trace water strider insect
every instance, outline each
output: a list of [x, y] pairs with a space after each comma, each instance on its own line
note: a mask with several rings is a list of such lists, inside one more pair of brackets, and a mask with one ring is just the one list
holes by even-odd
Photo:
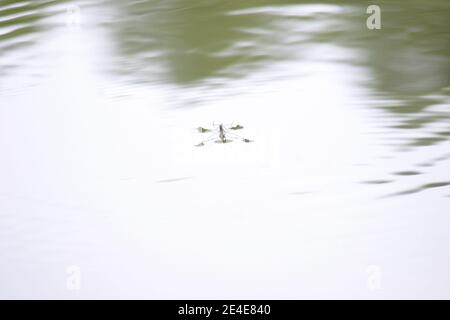
[[213, 124], [213, 128], [211, 129], [202, 127], [198, 127], [197, 130], [199, 133], [213, 132], [209, 137], [201, 142], [195, 146], [199, 147], [210, 141], [213, 141], [217, 143], [228, 143], [234, 141], [231, 139], [237, 139], [243, 142], [248, 143], [252, 142], [252, 140], [242, 137], [230, 131], [232, 130], [234, 131], [243, 129], [244, 127], [238, 124], [236, 125], [229, 125], [229, 126], [222, 124], [217, 125], [219, 126]]

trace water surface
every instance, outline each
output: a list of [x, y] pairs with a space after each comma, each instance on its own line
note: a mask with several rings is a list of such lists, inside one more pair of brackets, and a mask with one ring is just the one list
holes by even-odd
[[[449, 1], [378, 1], [382, 11], [382, 30], [367, 30], [365, 1], [325, 2], [251, 0], [233, 1], [204, 0], [128, 1], [24, 1], [0, 0], [0, 297], [127, 298], [450, 298], [449, 252], [450, 170]], [[211, 127], [215, 123], [239, 123], [245, 127], [242, 132], [252, 143], [209, 144], [201, 148], [192, 147], [204, 138], [194, 129], [199, 126]], [[67, 289], [67, 267], [78, 266], [83, 274], [81, 290]], [[368, 285], [372, 265], [382, 271], [382, 285], [375, 289]]]

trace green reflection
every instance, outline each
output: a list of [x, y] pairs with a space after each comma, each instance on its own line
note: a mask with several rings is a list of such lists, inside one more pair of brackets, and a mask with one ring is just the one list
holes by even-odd
[[[9, 54], [13, 54], [19, 50], [23, 50], [39, 41], [38, 34], [49, 28], [43, 23], [43, 19], [51, 15], [46, 9], [57, 4], [65, 2], [64, 0], [38, 0], [34, 1], [12, 0], [0, 0], [0, 57], [4, 57]], [[7, 71], [11, 70], [17, 66], [2, 62], [0, 66], [5, 75]]]

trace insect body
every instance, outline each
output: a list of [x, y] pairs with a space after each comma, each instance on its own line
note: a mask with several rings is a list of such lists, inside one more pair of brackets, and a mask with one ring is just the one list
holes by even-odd
[[230, 131], [240, 130], [244, 128], [244, 127], [238, 124], [234, 125], [227, 126], [223, 124], [219, 124], [218, 126], [213, 125], [214, 129], [210, 129], [202, 127], [198, 127], [197, 130], [199, 133], [213, 132], [209, 137], [201, 142], [194, 146], [204, 146], [206, 142], [213, 141], [219, 143], [228, 143], [234, 141], [233, 139], [241, 140], [243, 142], [248, 143], [253, 141], [242, 137]]
[[224, 129], [222, 124], [220, 124], [219, 127], [219, 137], [221, 142], [224, 143], [226, 142], [226, 139]]

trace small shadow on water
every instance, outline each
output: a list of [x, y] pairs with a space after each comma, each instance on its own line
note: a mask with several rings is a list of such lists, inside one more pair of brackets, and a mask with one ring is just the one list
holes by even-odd
[[367, 184], [385, 184], [393, 182], [395, 180], [369, 180], [367, 181], [363, 181], [360, 183]]
[[432, 167], [433, 165], [433, 163], [427, 163], [429, 162], [425, 163], [422, 163], [418, 164], [418, 166], [423, 167]]
[[383, 197], [381, 198], [385, 198], [397, 196], [412, 194], [427, 190], [427, 189], [431, 189], [440, 187], [444, 187], [450, 185], [450, 182], [436, 182], [434, 183], [429, 183], [416, 188], [406, 190], [390, 194]]
[[180, 177], [178, 178], [164, 179], [156, 181], [156, 183], [168, 183], [177, 182], [185, 180], [192, 179], [192, 177]]
[[428, 146], [434, 145], [440, 142], [445, 141], [448, 139], [444, 136], [433, 136], [431, 137], [423, 137], [415, 139], [410, 145], [415, 147]]
[[417, 171], [400, 171], [398, 172], [391, 173], [395, 175], [406, 176], [411, 176], [423, 174], [421, 172]]
[[434, 166], [437, 162], [448, 160], [450, 159], [450, 154], [444, 154], [444, 155], [434, 158], [428, 162], [419, 163], [418, 166], [423, 167], [430, 167]]

